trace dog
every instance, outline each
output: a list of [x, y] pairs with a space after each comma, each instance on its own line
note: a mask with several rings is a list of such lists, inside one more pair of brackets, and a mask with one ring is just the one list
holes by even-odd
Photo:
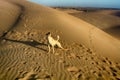
[[50, 45], [52, 48], [54, 54], [54, 47], [56, 46], [62, 49], [65, 49], [61, 46], [61, 42], [60, 44], [59, 39], [60, 38], [57, 34], [57, 39], [56, 40], [52, 37], [50, 32], [49, 32], [46, 34], [47, 38], [48, 43], [47, 41], [48, 45], [49, 50], [48, 53], [50, 53]]

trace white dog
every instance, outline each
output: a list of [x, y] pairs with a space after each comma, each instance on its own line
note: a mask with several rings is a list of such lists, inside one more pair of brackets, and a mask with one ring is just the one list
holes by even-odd
[[50, 54], [50, 46], [52, 46], [53, 52], [54, 54], [54, 47], [56, 46], [62, 49], [64, 49], [61, 45], [61, 44], [58, 40], [59, 40], [59, 36], [57, 36], [57, 40], [54, 39], [52, 38], [54, 37], [52, 37], [50, 32], [49, 32], [45, 35], [47, 35], [47, 38], [49, 51]]

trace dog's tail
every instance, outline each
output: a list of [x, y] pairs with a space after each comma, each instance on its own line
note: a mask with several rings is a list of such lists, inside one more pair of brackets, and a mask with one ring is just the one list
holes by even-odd
[[60, 38], [59, 35], [57, 35], [57, 42]]

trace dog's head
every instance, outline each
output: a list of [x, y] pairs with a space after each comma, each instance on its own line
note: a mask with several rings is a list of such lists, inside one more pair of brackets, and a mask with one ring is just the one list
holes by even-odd
[[51, 34], [49, 31], [48, 33], [46, 33], [47, 36]]

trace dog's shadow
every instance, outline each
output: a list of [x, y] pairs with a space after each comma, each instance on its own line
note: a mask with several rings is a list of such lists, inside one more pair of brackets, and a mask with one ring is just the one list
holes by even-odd
[[36, 46], [47, 46], [47, 44], [43, 43], [41, 43], [35, 40], [29, 41], [21, 41], [8, 39], [4, 38], [4, 40], [13, 42], [25, 44], [26, 45], [31, 46], [35, 48], [37, 48], [46, 52], [47, 52], [47, 50]]

